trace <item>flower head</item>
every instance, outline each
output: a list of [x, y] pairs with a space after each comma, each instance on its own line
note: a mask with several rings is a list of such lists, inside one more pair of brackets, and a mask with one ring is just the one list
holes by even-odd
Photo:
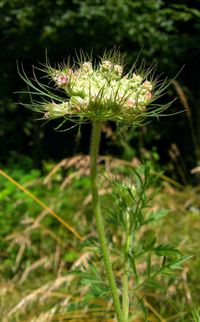
[[[38, 111], [44, 113], [44, 118], [51, 118], [64, 117], [68, 119], [76, 119], [80, 116], [82, 120], [111, 120], [120, 123], [136, 124], [145, 118], [146, 115], [154, 116], [161, 112], [163, 108], [157, 106], [154, 110], [151, 104], [162, 90], [158, 89], [155, 81], [147, 78], [149, 74], [134, 72], [124, 73], [124, 67], [120, 60], [109, 56], [108, 59], [102, 58], [97, 66], [93, 66], [91, 61], [85, 60], [81, 62], [73, 67], [67, 66], [61, 66], [57, 69], [47, 65], [45, 72], [53, 82], [55, 89], [53, 91], [49, 86], [41, 84], [35, 77], [37, 87], [28, 79], [25, 73], [23, 77], [30, 87], [34, 88], [34, 94], [38, 94], [44, 98], [41, 103], [36, 103], [35, 106]], [[63, 95], [58, 95], [55, 91], [56, 90], [63, 91]]]

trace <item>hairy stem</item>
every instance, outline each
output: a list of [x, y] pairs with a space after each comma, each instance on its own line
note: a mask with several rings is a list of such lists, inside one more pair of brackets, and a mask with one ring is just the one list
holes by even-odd
[[91, 151], [90, 149], [91, 157], [91, 172], [90, 176], [91, 182], [91, 188], [93, 208], [96, 220], [97, 229], [101, 246], [102, 253], [105, 267], [113, 299], [115, 310], [117, 316], [118, 322], [124, 322], [122, 314], [121, 306], [119, 298], [114, 275], [110, 258], [109, 250], [108, 250], [105, 232], [103, 219], [101, 213], [99, 198], [97, 184], [97, 163], [101, 133], [101, 121], [94, 121], [93, 124], [92, 134], [91, 141]]
[[128, 322], [129, 310], [129, 304], [128, 285], [128, 269], [129, 271], [128, 255], [129, 251], [131, 242], [130, 223], [130, 220], [128, 212], [126, 215], [127, 219], [126, 226], [125, 238], [124, 255], [124, 266], [123, 281], [123, 285], [122, 304], [122, 308], [123, 312], [124, 322]]

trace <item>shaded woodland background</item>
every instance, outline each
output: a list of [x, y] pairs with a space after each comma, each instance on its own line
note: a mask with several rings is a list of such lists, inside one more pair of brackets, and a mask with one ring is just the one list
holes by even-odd
[[[46, 49], [51, 63], [63, 62], [69, 55], [73, 56], [81, 49], [85, 52], [93, 52], [94, 56], [101, 55], [105, 49], [116, 47], [127, 54], [127, 58], [131, 65], [135, 60], [142, 48], [141, 59], [146, 59], [146, 67], [157, 63], [157, 73], [172, 79], [181, 71], [176, 79], [176, 83], [171, 85], [167, 94], [167, 100], [171, 100], [175, 97], [179, 97], [173, 104], [168, 113], [184, 112], [151, 123], [128, 139], [131, 149], [126, 149], [110, 139], [103, 138], [103, 148], [104, 154], [110, 154], [127, 159], [144, 154], [146, 150], [157, 151], [160, 161], [168, 172], [183, 184], [196, 182], [189, 170], [195, 167], [200, 159], [200, 91], [200, 18], [199, 1], [166, 1], [152, 0], [148, 1], [120, 0], [97, 1], [87, 0], [83, 1], [79, 0], [68, 1], [60, 0], [52, 1], [48, 0], [32, 1], [12, 0], [0, 0], [0, 14], [1, 46], [0, 57], [1, 61], [0, 70], [0, 126], [1, 164], [13, 167], [18, 164], [29, 169], [34, 167], [41, 168], [43, 161], [51, 160], [58, 161], [64, 157], [73, 155], [77, 153], [88, 153], [88, 143], [90, 126], [84, 126], [82, 136], [75, 146], [74, 142], [77, 132], [77, 128], [66, 133], [53, 130], [57, 124], [52, 122], [44, 126], [41, 121], [35, 121], [39, 117], [16, 103], [25, 102], [30, 98], [16, 93], [27, 89], [17, 73], [16, 61], [23, 65], [30, 78], [32, 65], [44, 64]], [[174, 153], [172, 144], [176, 145]]]

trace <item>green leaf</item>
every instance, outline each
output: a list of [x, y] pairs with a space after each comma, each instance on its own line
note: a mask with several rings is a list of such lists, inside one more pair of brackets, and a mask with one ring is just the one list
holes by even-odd
[[164, 245], [166, 244], [161, 244], [156, 247], [154, 247], [154, 251], [157, 256], [168, 256], [176, 254], [180, 253], [179, 252], [175, 247], [168, 244]]
[[163, 209], [161, 210], [155, 211], [150, 213], [149, 217], [145, 220], [145, 222], [146, 224], [153, 221], [158, 220], [163, 217], [167, 215], [169, 211], [165, 209]]
[[159, 273], [160, 274], [162, 275], [173, 276], [175, 275], [172, 269], [166, 266], [167, 267], [162, 268]]
[[177, 269], [182, 270], [182, 269], [181, 265], [186, 261], [193, 257], [193, 255], [185, 255], [187, 256], [183, 256], [169, 263], [168, 266], [172, 269]]
[[104, 298], [110, 295], [110, 291], [109, 287], [106, 287], [102, 285], [98, 285], [91, 284], [89, 289], [86, 295], [84, 296], [83, 303], [86, 304], [92, 300], [95, 299]]
[[147, 286], [154, 288], [161, 288], [161, 289], [165, 287], [159, 283], [154, 277], [152, 277], [148, 279], [144, 284]]

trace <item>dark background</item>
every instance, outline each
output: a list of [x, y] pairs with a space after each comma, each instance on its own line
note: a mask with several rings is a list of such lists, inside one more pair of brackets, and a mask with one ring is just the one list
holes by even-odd
[[[90, 130], [90, 125], [84, 125], [82, 129], [82, 137], [77, 141], [76, 137], [77, 129], [66, 132], [60, 132], [55, 130], [57, 123], [53, 121], [44, 126], [42, 122], [35, 119], [39, 116], [16, 103], [28, 99], [17, 92], [25, 90], [26, 86], [18, 75], [16, 62], [23, 63], [26, 73], [31, 76], [32, 65], [37, 65], [45, 62], [45, 55], [46, 49], [51, 63], [62, 62], [68, 55], [72, 56], [81, 49], [85, 52], [93, 52], [94, 56], [101, 55], [104, 51], [116, 47], [127, 54], [127, 59], [130, 64], [134, 62], [142, 48], [141, 58], [145, 58], [147, 66], [157, 63], [157, 73], [167, 75], [169, 79], [173, 79], [184, 65], [184, 67], [176, 79], [176, 89], [173, 84], [168, 88], [167, 101], [177, 98], [169, 110], [169, 114], [182, 111], [182, 113], [156, 120], [136, 131], [131, 135], [124, 132], [124, 141], [128, 142], [128, 149], [117, 140], [113, 140], [103, 135], [102, 148], [102, 153], [132, 160], [135, 156], [140, 157], [150, 150], [150, 159], [154, 159], [153, 151], [157, 153], [155, 159], [159, 158], [159, 162], [170, 175], [184, 184], [196, 182], [190, 172], [192, 168], [196, 167], [200, 158], [200, 54], [200, 1], [166, 1], [152, 0], [146, 1], [122, 0], [87, 0], [83, 1], [79, 0], [38, 0], [0, 0], [0, 29], [1, 33], [0, 44], [0, 135], [1, 156], [0, 160], [1, 166], [11, 167], [20, 166], [27, 170], [36, 167], [42, 168], [44, 159], [56, 162], [67, 156], [71, 156], [77, 153], [88, 153], [88, 145]], [[114, 132], [115, 128], [114, 124], [109, 125]]]

